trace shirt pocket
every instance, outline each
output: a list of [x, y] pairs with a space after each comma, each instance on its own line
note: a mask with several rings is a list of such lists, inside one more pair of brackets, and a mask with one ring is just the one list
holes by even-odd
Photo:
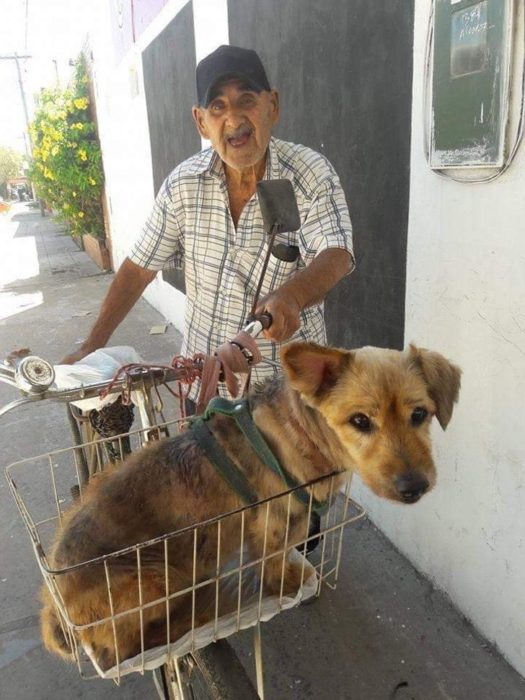
[[[261, 295], [265, 295], [277, 289], [294, 276], [298, 270], [304, 267], [299, 247], [299, 232], [291, 232], [277, 235], [272, 248], [277, 254], [270, 254], [261, 289]], [[243, 295], [247, 294], [253, 299], [263, 271], [264, 263], [268, 251], [269, 239], [264, 239], [259, 246], [250, 246], [239, 248], [238, 253], [237, 279], [239, 287], [236, 291]]]

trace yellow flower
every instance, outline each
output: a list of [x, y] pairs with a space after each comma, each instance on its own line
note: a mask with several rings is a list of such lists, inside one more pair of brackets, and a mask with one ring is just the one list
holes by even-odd
[[78, 149], [77, 154], [82, 161], [86, 161], [87, 159], [87, 154], [85, 150], [83, 149]]
[[76, 197], [77, 195], [76, 191], [73, 191], [72, 194], [73, 197]]
[[86, 109], [88, 105], [88, 99], [86, 98], [77, 98], [73, 100], [73, 102], [76, 108], [80, 110]]
[[79, 218], [83, 218], [84, 216], [84, 212], [80, 211], [78, 214], [78, 216]]
[[91, 184], [93, 186], [97, 184], [95, 179], [91, 177], [89, 177], [88, 180], [89, 184]]
[[83, 129], [83, 124], [79, 122], [78, 122], [72, 125], [73, 130], [74, 129], [79, 130], [79, 131]]

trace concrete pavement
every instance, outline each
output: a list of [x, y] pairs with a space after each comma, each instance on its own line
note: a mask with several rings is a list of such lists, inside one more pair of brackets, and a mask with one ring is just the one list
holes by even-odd
[[[368, 520], [347, 530], [340, 581], [336, 591], [325, 590], [318, 602], [280, 615], [262, 628], [268, 700], [285, 700], [323, 697], [339, 700], [521, 700], [525, 699], [525, 682], [425, 578], [421, 577]], [[19, 204], [10, 217], [0, 218], [0, 239], [3, 253], [0, 262], [0, 354], [27, 344], [35, 353], [55, 362], [85, 336], [112, 276], [100, 272], [51, 218], [41, 219], [39, 212]], [[38, 627], [39, 572], [23, 525], [2, 475], [0, 482], [0, 696], [2, 700], [97, 698], [156, 698], [151, 677], [127, 677], [120, 688], [108, 681], [82, 681], [76, 669], [52, 657], [42, 649]], [[17, 410], [0, 419], [0, 462], [4, 466], [13, 461], [71, 444], [63, 406], [39, 404]], [[170, 325], [165, 335], [149, 335], [149, 328], [164, 321], [145, 301], [140, 301], [112, 339], [112, 345], [132, 344], [146, 360], [166, 361], [180, 348], [180, 334]], [[251, 633], [245, 631], [232, 640], [247, 668], [252, 672]], [[0, 406], [17, 397], [15, 391], [0, 383]]]

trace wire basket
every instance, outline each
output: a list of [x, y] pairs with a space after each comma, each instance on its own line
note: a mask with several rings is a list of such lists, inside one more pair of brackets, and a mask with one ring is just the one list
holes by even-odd
[[[341, 474], [334, 473], [303, 485], [311, 497], [304, 536], [291, 542], [288, 537], [292, 519], [293, 488], [256, 503], [187, 527], [63, 569], [54, 569], [51, 564], [51, 546], [70, 506], [83, 497], [84, 489], [80, 469], [82, 450], [96, 465], [95, 472], [105, 470], [109, 444], [114, 455], [116, 444], [121, 454], [139, 448], [152, 439], [179, 430], [184, 421], [176, 420], [153, 428], [143, 429], [18, 461], [8, 466], [6, 472], [10, 488], [28, 531], [39, 567], [55, 606], [62, 630], [81, 675], [87, 679], [95, 675], [120, 681], [121, 676], [136, 671], [152, 670], [174, 657], [180, 657], [219, 639], [266, 620], [310, 597], [319, 596], [324, 585], [335, 588], [338, 577], [345, 526], [363, 517], [365, 511], [348, 496], [349, 484], [341, 491]], [[62, 594], [64, 579], [87, 571], [86, 566], [102, 575], [105, 585], [104, 604], [88, 623], [79, 624]], [[321, 534], [309, 535], [307, 527], [312, 509], [313, 485], [322, 480], [328, 485], [331, 507], [321, 520]], [[286, 513], [286, 524], [279, 549], [267, 550], [267, 536], [274, 524], [275, 508]], [[248, 546], [248, 530], [255, 517], [264, 523], [264, 543], [261, 551], [253, 553]], [[109, 664], [102, 664], [90, 639], [98, 639], [100, 633], [111, 638], [114, 655]], [[124, 606], [118, 597], [119, 575], [124, 566], [135, 587], [131, 602]], [[171, 565], [175, 555], [186, 558], [189, 580], [174, 583]], [[145, 585], [152, 559], [164, 583], [153, 598]], [[280, 585], [269, 593], [265, 584], [265, 571], [281, 569]], [[200, 556], [205, 540], [209, 551], [212, 541], [214, 554], [203, 577]], [[300, 573], [299, 585], [290, 590], [285, 573], [289, 563]], [[137, 644], [133, 651], [122, 639], [130, 624], [137, 630]], [[153, 617], [160, 631], [151, 647], [150, 621]], [[319, 536], [319, 544], [309, 561], [306, 557], [308, 545]], [[237, 539], [232, 550], [231, 532]], [[230, 533], [225, 547], [225, 533]]]

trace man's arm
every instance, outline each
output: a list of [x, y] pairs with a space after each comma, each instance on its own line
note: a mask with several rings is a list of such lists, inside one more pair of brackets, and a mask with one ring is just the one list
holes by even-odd
[[126, 258], [115, 275], [103, 302], [97, 319], [87, 338], [82, 344], [79, 350], [63, 358], [61, 364], [71, 364], [80, 360], [93, 351], [106, 345], [112, 334], [134, 305], [150, 282], [155, 278], [157, 272], [139, 267], [128, 258]]
[[305, 308], [321, 302], [329, 291], [350, 271], [352, 263], [352, 256], [347, 250], [340, 248], [329, 248], [320, 252], [307, 267], [296, 274], [281, 287], [260, 300], [256, 311], [257, 315], [265, 311], [271, 313], [273, 320], [272, 326], [264, 333], [267, 338], [277, 342], [283, 341], [291, 337], [300, 327], [300, 312]]

